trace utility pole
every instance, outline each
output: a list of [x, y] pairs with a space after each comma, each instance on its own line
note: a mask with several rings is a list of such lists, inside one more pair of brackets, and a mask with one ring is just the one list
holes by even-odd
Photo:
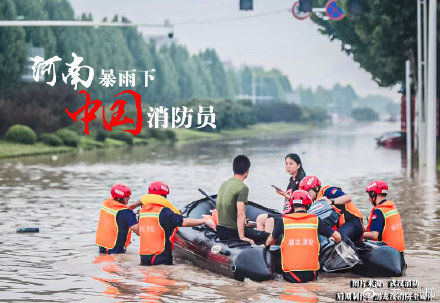
[[406, 94], [406, 148], [407, 170], [407, 176], [410, 177], [412, 169], [412, 137], [411, 104], [411, 93], [410, 70], [410, 61], [406, 59], [406, 82], [405, 86]]
[[420, 80], [419, 82], [420, 76], [419, 72], [420, 70], [420, 53], [421, 45], [419, 39], [419, 33], [421, 24], [420, 15], [420, 2], [421, 1], [417, 0], [417, 54], [416, 61], [417, 79], [416, 83], [417, 85], [415, 88], [416, 93], [415, 104], [415, 110], [414, 133], [414, 155], [418, 154], [419, 148], [419, 144], [420, 128], [421, 116], [420, 118], [421, 111], [419, 95], [420, 89], [419, 91]]
[[427, 106], [428, 111], [427, 122], [427, 176], [430, 181], [435, 180], [436, 174], [436, 148], [437, 118], [436, 75], [436, 67], [437, 63], [436, 59], [437, 41], [437, 0], [429, 0], [429, 38], [428, 47], [429, 45], [428, 54], [428, 83]]
[[416, 127], [417, 147], [418, 159], [418, 163], [419, 177], [426, 175], [422, 172], [424, 172], [426, 168], [426, 135], [425, 112], [425, 95], [424, 90], [425, 72], [424, 74], [426, 56], [424, 54], [424, 48], [422, 49], [423, 34], [422, 29], [422, 4], [425, 8], [425, 0], [417, 0], [417, 80], [416, 114], [417, 123]]
[[252, 102], [254, 106], [256, 103], [256, 86], [254, 72], [255, 71], [251, 70], [251, 88]]

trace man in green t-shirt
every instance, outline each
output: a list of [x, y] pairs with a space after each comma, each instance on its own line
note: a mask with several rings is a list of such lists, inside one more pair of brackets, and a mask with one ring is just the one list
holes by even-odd
[[264, 232], [257, 231], [251, 228], [245, 226], [246, 215], [245, 211], [248, 198], [249, 189], [243, 182], [247, 177], [249, 173], [250, 161], [246, 155], [238, 155], [233, 162], [233, 177], [222, 183], [218, 193], [216, 206], [219, 219], [219, 224], [217, 227], [217, 234], [220, 240], [239, 239], [249, 242], [254, 245], [254, 240], [260, 243], [264, 243], [269, 234]]

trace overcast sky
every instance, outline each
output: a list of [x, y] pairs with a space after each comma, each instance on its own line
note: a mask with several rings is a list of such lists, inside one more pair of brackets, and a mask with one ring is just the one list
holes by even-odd
[[[362, 69], [349, 57], [340, 51], [340, 43], [336, 41], [330, 42], [328, 37], [319, 33], [316, 25], [309, 20], [301, 21], [295, 19], [289, 11], [294, 1], [282, 0], [254, 0], [254, 11], [239, 11], [239, 0], [92, 0], [70, 0], [78, 16], [84, 12], [91, 12], [95, 19], [101, 19], [105, 16], [123, 15], [135, 22], [163, 23], [166, 18], [176, 25], [174, 31], [176, 39], [193, 53], [209, 48], [215, 48], [222, 61], [231, 61], [237, 68], [243, 64], [264, 66], [266, 68], [276, 68], [288, 75], [294, 87], [301, 85], [315, 88], [319, 85], [330, 88], [336, 83], [351, 84], [359, 95], [377, 94], [391, 97], [395, 102], [399, 100], [398, 88], [381, 88], [371, 79], [371, 75]], [[240, 18], [260, 14], [264, 16], [229, 21], [211, 22], [215, 20]], [[166, 34], [165, 30], [144, 28], [154, 34]]]

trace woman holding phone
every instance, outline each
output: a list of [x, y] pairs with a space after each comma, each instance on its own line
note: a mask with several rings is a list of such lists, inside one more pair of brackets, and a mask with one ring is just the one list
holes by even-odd
[[[299, 184], [306, 175], [300, 158], [298, 154], [294, 153], [289, 153], [285, 158], [285, 165], [286, 171], [290, 176], [289, 183], [287, 187], [286, 192], [277, 187], [273, 186], [278, 194], [284, 197], [284, 201], [283, 210], [286, 206], [290, 206], [289, 202], [291, 194], [295, 191], [299, 189]], [[267, 232], [271, 232], [273, 228], [273, 220], [268, 220], [268, 214], [262, 214], [257, 217], [256, 224], [257, 230], [263, 230]]]
[[298, 154], [294, 153], [289, 153], [285, 158], [285, 165], [286, 171], [290, 176], [289, 183], [287, 187], [286, 191], [278, 190], [280, 189], [275, 189], [276, 192], [285, 198], [285, 203], [289, 203], [290, 197], [293, 192], [299, 189], [299, 184], [306, 175], [304, 170], [302, 164], [301, 160]]

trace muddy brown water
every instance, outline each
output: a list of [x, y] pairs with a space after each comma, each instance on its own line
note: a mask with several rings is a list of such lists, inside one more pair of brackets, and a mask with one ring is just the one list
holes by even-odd
[[[364, 190], [367, 183], [376, 177], [386, 180], [390, 187], [390, 199], [395, 201], [401, 214], [405, 232], [408, 269], [404, 280], [418, 280], [421, 288], [440, 287], [439, 193], [437, 185], [433, 186], [418, 177], [407, 179], [401, 151], [377, 148], [374, 139], [383, 132], [398, 129], [398, 124], [379, 123], [362, 126], [348, 125], [298, 134], [149, 148], [137, 147], [123, 149], [90, 151], [72, 155], [43, 156], [0, 161], [0, 188], [1, 196], [0, 225], [0, 302], [275, 302], [282, 301], [305, 302], [334, 302], [338, 292], [361, 292], [365, 289], [352, 289], [349, 282], [354, 279], [369, 280], [353, 274], [321, 274], [317, 282], [300, 285], [289, 284], [279, 277], [273, 281], [259, 283], [248, 280], [240, 282], [203, 270], [182, 260], [176, 260], [176, 266], [140, 267], [137, 253], [139, 241], [135, 238], [126, 255], [112, 256], [99, 256], [94, 241], [100, 203], [108, 196], [110, 186], [116, 182], [124, 182], [132, 188], [133, 202], [146, 192], [147, 184], [154, 180], [162, 180], [171, 186], [170, 200], [180, 207], [203, 196], [196, 189], [201, 188], [210, 193], [216, 193], [222, 181], [230, 177], [232, 158], [238, 154], [248, 154], [252, 163], [250, 175], [246, 182], [250, 189], [250, 199], [266, 206], [281, 209], [282, 200], [269, 185], [287, 186], [288, 178], [284, 168], [284, 156], [291, 151], [301, 154], [306, 173], [319, 175], [324, 184], [341, 186], [353, 199], [364, 214], [368, 215], [371, 208]], [[38, 234], [15, 234], [17, 227], [40, 227]], [[440, 302], [437, 294], [433, 302]], [[379, 279], [385, 283], [392, 279]]]

